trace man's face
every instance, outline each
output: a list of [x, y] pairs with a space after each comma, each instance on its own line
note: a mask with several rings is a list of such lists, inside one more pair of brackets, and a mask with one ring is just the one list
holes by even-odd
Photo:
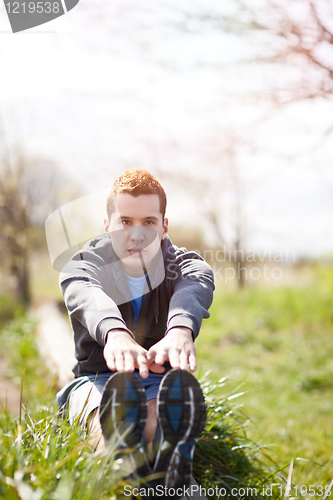
[[115, 252], [122, 262], [125, 271], [129, 276], [138, 277], [145, 275], [145, 269], [148, 271], [153, 260], [160, 248], [161, 241], [167, 233], [168, 227], [168, 219], [162, 219], [162, 215], [160, 211], [160, 201], [157, 194], [142, 195], [135, 197], [127, 193], [117, 193], [115, 203], [115, 210], [111, 215], [111, 220], [104, 219], [105, 232], [109, 232]]

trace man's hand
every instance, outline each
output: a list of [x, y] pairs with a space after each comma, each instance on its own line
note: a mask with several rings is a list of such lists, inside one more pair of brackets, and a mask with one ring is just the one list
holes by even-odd
[[192, 372], [196, 370], [196, 351], [192, 337], [192, 332], [189, 328], [181, 327], [175, 327], [170, 330], [164, 338], [149, 349], [147, 356], [149, 366], [151, 370], [151, 364], [163, 365], [165, 361], [169, 361], [172, 367], [175, 368], [187, 369], [189, 364], [190, 369]]
[[103, 353], [108, 368], [112, 371], [120, 371], [133, 372], [137, 367], [142, 378], [147, 378], [149, 374], [149, 369], [156, 373], [163, 373], [164, 368], [154, 362], [150, 364], [148, 370], [147, 351], [142, 347], [124, 330], [111, 330], [108, 334], [107, 342], [106, 342]]

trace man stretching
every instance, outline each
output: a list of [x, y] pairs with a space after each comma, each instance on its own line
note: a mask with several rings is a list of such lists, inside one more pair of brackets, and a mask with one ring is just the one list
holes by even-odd
[[114, 180], [106, 201], [107, 216], [104, 222], [105, 234], [89, 241], [82, 250], [76, 253], [61, 272], [60, 285], [68, 311], [74, 335], [77, 364], [74, 368], [75, 380], [60, 391], [57, 396], [60, 407], [67, 408], [70, 421], [80, 418], [81, 423], [88, 423], [98, 450], [113, 439], [121, 448], [135, 448], [139, 450], [131, 456], [141, 476], [155, 474], [166, 488], [188, 486], [192, 469], [194, 447], [205, 426], [206, 412], [204, 400], [198, 381], [187, 370], [196, 371], [196, 353], [194, 342], [199, 332], [203, 318], [208, 318], [214, 287], [212, 270], [198, 254], [173, 245], [168, 236], [168, 220], [165, 216], [166, 194], [158, 180], [145, 170], [133, 168]]

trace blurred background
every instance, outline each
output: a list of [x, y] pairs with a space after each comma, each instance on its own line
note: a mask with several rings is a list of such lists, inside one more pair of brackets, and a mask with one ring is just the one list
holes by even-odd
[[[123, 1], [81, 0], [74, 10], [50, 23], [12, 35], [4, 6], [0, 4], [0, 239], [1, 243], [0, 280], [3, 322], [9, 318], [18, 304], [35, 309], [48, 300], [59, 300], [58, 271], [52, 268], [45, 237], [45, 220], [57, 209], [87, 195], [99, 204], [102, 192], [127, 168], [146, 168], [160, 179], [167, 192], [170, 235], [175, 244], [199, 251], [214, 269], [217, 288], [210, 321], [205, 322], [197, 347], [201, 373], [210, 369], [213, 377], [228, 376], [233, 387], [244, 384], [244, 405], [254, 426], [249, 433], [260, 443], [274, 443], [275, 458], [281, 465], [300, 457], [300, 469], [314, 463], [329, 474], [333, 436], [331, 431], [333, 379], [332, 302], [333, 278], [333, 6], [331, 0], [239, 0]], [[79, 205], [83, 231], [92, 237], [102, 233], [103, 207], [94, 223], [84, 204]], [[11, 373], [6, 364], [3, 377]], [[312, 476], [319, 481], [316, 466]], [[310, 475], [307, 468], [300, 480]]]

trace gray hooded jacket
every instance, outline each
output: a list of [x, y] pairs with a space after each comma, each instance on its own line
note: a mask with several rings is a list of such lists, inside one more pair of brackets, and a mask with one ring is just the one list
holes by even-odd
[[130, 292], [121, 262], [113, 250], [112, 243], [106, 234], [87, 242], [83, 249], [75, 254], [63, 269], [60, 275], [60, 286], [69, 315], [74, 336], [77, 363], [73, 370], [75, 377], [109, 371], [103, 356], [103, 352], [108, 332], [114, 329], [125, 329], [141, 345], [147, 350], [162, 338], [172, 327], [186, 327], [192, 330], [194, 339], [198, 335], [203, 318], [209, 318], [208, 310], [212, 302], [214, 286], [213, 272], [209, 265], [195, 252], [187, 252], [185, 248], [179, 248], [172, 244], [167, 236], [161, 243], [161, 250], [155, 258], [147, 276], [138, 324], [133, 328], [134, 311]]

